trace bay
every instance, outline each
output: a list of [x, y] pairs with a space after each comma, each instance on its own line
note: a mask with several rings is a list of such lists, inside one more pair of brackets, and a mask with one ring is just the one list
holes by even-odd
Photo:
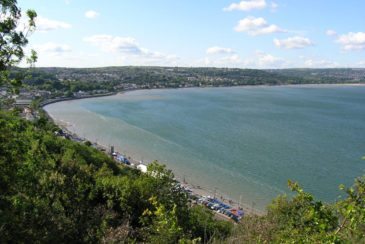
[[262, 210], [277, 194], [290, 193], [287, 187], [287, 179], [298, 181], [304, 188], [322, 200], [332, 202], [339, 198], [338, 184], [351, 185], [354, 178], [364, 174], [365, 161], [360, 158], [365, 155], [365, 86], [313, 85], [311, 86], [243, 87], [221, 88], [200, 88], [157, 90], [140, 90], [109, 97], [86, 99], [62, 102], [45, 106], [46, 111], [57, 121], [67, 124], [68, 128], [81, 136], [108, 146], [113, 145], [120, 151], [145, 162], [156, 160], [166, 164], [180, 178], [184, 177], [190, 183], [217, 190], [237, 200], [241, 197], [246, 204]]

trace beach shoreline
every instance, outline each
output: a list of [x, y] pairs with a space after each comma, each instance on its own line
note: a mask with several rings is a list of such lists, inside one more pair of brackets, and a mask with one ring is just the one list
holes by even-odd
[[[216, 198], [226, 204], [231, 206], [236, 209], [242, 209], [246, 215], [262, 215], [266, 212], [261, 210], [247, 204], [244, 198], [239, 201], [230, 197], [229, 194], [221, 192], [216, 189], [210, 189], [209, 187], [200, 185], [201, 184], [195, 184], [187, 181], [184, 176], [180, 176], [178, 172], [173, 171], [175, 178], [183, 187], [192, 191], [194, 195], [202, 197]], [[70, 126], [67, 122], [55, 119], [50, 116], [46, 111], [49, 117], [52, 118], [53, 122], [62, 129], [66, 133], [73, 136], [73, 138], [78, 138], [77, 141], [81, 143], [84, 142], [89, 141], [93, 144], [95, 148], [104, 152], [108, 154], [109, 147], [98, 142], [90, 140], [86, 137], [82, 137], [75, 132], [70, 130]], [[123, 155], [127, 157], [129, 161], [135, 165], [142, 164], [148, 165], [150, 163], [141, 162], [127, 152]], [[114, 152], [119, 153], [117, 150]]]

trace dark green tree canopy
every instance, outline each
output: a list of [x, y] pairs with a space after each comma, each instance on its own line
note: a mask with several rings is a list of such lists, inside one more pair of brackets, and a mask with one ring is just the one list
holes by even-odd
[[[9, 84], [16, 86], [21, 84], [20, 79], [9, 80], [8, 73], [9, 68], [20, 63], [25, 58], [24, 47], [29, 43], [27, 38], [35, 29], [35, 18], [38, 16], [34, 10], [27, 10], [26, 15], [27, 19], [26, 23], [22, 23], [22, 11], [17, 5], [17, 0], [0, 0], [0, 6], [1, 10], [0, 15], [0, 85]], [[31, 64], [33, 64], [37, 58], [35, 51], [32, 50], [30, 57], [26, 60]]]

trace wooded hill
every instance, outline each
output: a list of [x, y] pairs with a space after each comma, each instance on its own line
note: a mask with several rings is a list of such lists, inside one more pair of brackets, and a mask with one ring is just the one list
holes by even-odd
[[[64, 90], [73, 85], [75, 91], [78, 89], [87, 91], [94, 90], [105, 90], [110, 91], [139, 88], [175, 88], [181, 87], [228, 86], [253, 85], [272, 85], [295, 84], [319, 84], [326, 83], [330, 84], [341, 83], [361, 83], [365, 82], [365, 69], [288, 69], [266, 70], [221, 68], [195, 68], [173, 67], [141, 67], [128, 66], [124, 67], [86, 68], [39, 68], [28, 70], [28, 75], [23, 83], [47, 90]], [[14, 76], [20, 69], [13, 69]]]

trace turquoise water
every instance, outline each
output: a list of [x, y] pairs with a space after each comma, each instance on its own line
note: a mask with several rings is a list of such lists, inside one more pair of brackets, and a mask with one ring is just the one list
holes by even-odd
[[50, 105], [45, 108], [55, 119], [67, 122], [70, 129], [81, 135], [105, 145], [115, 145], [118, 150], [146, 162], [156, 159], [166, 164], [180, 177], [184, 176], [188, 182], [223, 192], [235, 199], [241, 198], [250, 206], [253, 202], [256, 208], [263, 209], [276, 195], [288, 192], [287, 183], [288, 178], [297, 181], [308, 191], [325, 201], [335, 201], [339, 195], [338, 185], [342, 183], [351, 185], [355, 177], [364, 174], [365, 164], [361, 157], [365, 155], [365, 86], [282, 86], [280, 87], [247, 87], [135, 91], [110, 97], [70, 101]]

